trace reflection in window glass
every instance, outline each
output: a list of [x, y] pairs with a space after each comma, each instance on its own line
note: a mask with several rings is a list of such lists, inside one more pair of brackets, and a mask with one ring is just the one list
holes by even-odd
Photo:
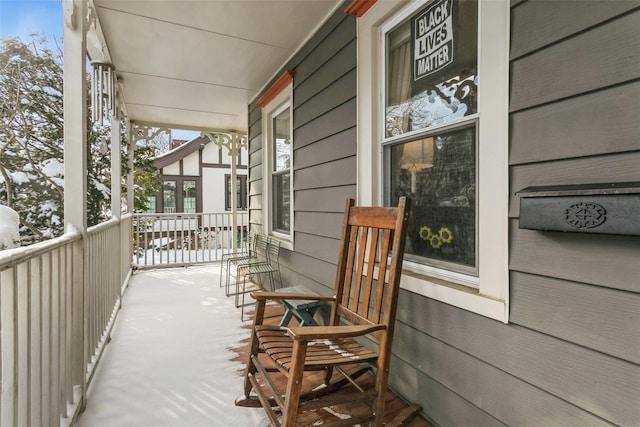
[[290, 166], [290, 159], [291, 155], [290, 150], [290, 113], [288, 108], [273, 118], [274, 139], [273, 137], [274, 144], [273, 157], [274, 155], [273, 170], [274, 172], [288, 170]]
[[283, 174], [274, 175], [273, 180], [274, 201], [273, 212], [273, 228], [277, 231], [289, 233], [290, 229], [290, 173], [281, 173]]
[[437, 134], [389, 147], [391, 204], [397, 204], [399, 197], [406, 196], [413, 198], [406, 249], [407, 259], [437, 266], [446, 266], [451, 269], [467, 273], [476, 273], [476, 194], [476, 135], [475, 126]]
[[164, 181], [163, 186], [163, 201], [164, 213], [176, 213], [176, 203], [177, 199], [176, 194], [176, 181]]
[[147, 196], [147, 201], [145, 205], [145, 212], [148, 213], [155, 213], [156, 211], [156, 196]]
[[290, 117], [290, 109], [287, 108], [273, 118], [273, 163], [272, 178], [273, 200], [273, 218], [272, 227], [274, 231], [286, 233], [290, 233], [290, 195], [291, 188], [290, 171], [291, 152]]
[[196, 213], [196, 181], [190, 180], [188, 181], [183, 181], [183, 213]]
[[431, 2], [386, 34], [386, 90], [385, 113], [385, 139], [408, 132], [425, 129], [477, 113], [477, 0], [464, 0], [456, 1], [440, 0]]

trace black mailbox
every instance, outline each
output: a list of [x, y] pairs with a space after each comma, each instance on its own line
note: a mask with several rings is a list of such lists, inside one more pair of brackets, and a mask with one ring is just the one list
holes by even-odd
[[547, 187], [528, 187], [516, 193], [520, 198], [519, 228], [537, 230], [626, 235], [640, 236], [640, 182], [628, 183], [579, 185]]

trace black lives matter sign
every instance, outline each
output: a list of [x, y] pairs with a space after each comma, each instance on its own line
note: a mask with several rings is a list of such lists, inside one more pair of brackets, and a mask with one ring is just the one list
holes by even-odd
[[454, 46], [452, 4], [454, 0], [441, 0], [432, 4], [426, 9], [412, 19], [412, 39], [413, 73], [414, 81], [441, 70], [453, 62]]

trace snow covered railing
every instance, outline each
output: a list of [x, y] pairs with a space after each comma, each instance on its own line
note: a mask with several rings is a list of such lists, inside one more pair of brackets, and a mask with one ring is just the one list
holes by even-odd
[[74, 229], [61, 237], [24, 247], [0, 251], [0, 327], [2, 332], [0, 340], [1, 387], [0, 394], [0, 426], [20, 426], [61, 425], [61, 417], [69, 422], [80, 403], [85, 371], [83, 360], [83, 281], [77, 276], [82, 274], [82, 234]]
[[237, 213], [235, 231], [233, 225], [233, 214], [229, 212], [220, 213], [178, 213], [134, 214], [132, 219], [133, 239], [133, 265], [138, 268], [168, 266], [188, 265], [215, 261], [220, 260], [223, 254], [231, 252], [235, 238], [236, 248], [244, 245], [249, 226], [247, 212]]

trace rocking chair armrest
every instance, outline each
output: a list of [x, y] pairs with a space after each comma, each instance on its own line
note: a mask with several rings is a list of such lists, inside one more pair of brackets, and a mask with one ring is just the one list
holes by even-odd
[[250, 293], [252, 297], [257, 300], [307, 300], [326, 301], [333, 301], [336, 299], [332, 296], [325, 296], [306, 294], [291, 293], [277, 292], [258, 291]]
[[301, 327], [299, 326], [287, 328], [287, 335], [291, 337], [292, 339], [300, 341], [307, 341], [319, 339], [325, 339], [329, 340], [334, 339], [349, 338], [363, 336], [377, 331], [386, 329], [386, 325], [377, 324], [375, 325], [359, 325], [337, 326], [307, 326]]

